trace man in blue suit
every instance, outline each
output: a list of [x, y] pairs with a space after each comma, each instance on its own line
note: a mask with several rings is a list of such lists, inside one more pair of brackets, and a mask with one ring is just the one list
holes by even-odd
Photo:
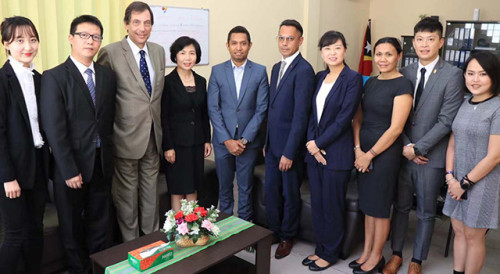
[[275, 254], [276, 259], [280, 259], [289, 255], [293, 245], [292, 239], [297, 233], [299, 225], [300, 205], [300, 176], [303, 166], [305, 147], [304, 148], [308, 118], [314, 87], [314, 71], [310, 64], [303, 58], [298, 50], [303, 41], [303, 30], [299, 22], [295, 20], [286, 20], [281, 23], [279, 30], [278, 42], [279, 50], [282, 56], [282, 60], [273, 66], [271, 77], [267, 133], [265, 149], [266, 179], [265, 189], [267, 218], [269, 227], [280, 242]]
[[234, 202], [233, 195], [233, 182], [235, 170], [237, 175], [238, 191], [238, 215], [242, 220], [252, 220], [252, 203], [251, 196], [253, 185], [253, 171], [258, 152], [262, 146], [262, 139], [258, 134], [267, 110], [269, 89], [266, 68], [247, 59], [248, 54], [252, 45], [250, 35], [247, 29], [241, 26], [236, 26], [228, 32], [227, 46], [231, 59], [212, 68], [207, 95], [209, 116], [213, 127], [213, 142], [216, 167], [219, 183], [220, 210], [232, 215]]

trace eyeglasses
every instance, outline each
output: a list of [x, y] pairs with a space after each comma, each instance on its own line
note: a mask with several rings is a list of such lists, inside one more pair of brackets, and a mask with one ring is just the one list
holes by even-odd
[[99, 35], [93, 35], [83, 32], [76, 32], [75, 35], [78, 35], [80, 38], [85, 39], [85, 40], [90, 38], [91, 36], [93, 40], [97, 42], [101, 42], [103, 39], [103, 37]]
[[278, 36], [277, 39], [280, 42], [285, 42], [285, 41], [289, 42], [293, 42], [295, 39], [295, 37], [291, 36], [286, 37], [284, 36]]

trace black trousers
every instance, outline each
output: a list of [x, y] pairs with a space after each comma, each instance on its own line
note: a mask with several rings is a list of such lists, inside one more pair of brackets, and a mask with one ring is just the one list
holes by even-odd
[[0, 188], [0, 206], [1, 216], [4, 232], [4, 237], [3, 242], [0, 248], [0, 273], [16, 273], [20, 258], [23, 258], [25, 271], [29, 273], [40, 273], [43, 245], [43, 217], [46, 199], [46, 185], [45, 175], [43, 171], [43, 160], [41, 150], [36, 150], [36, 156], [35, 181], [33, 189], [21, 189], [21, 194], [19, 198], [13, 199], [7, 198], [5, 194], [5, 189], [2, 184]]
[[99, 149], [97, 149], [92, 179], [88, 182], [84, 182], [82, 189], [73, 189], [68, 187], [63, 179], [57, 177], [54, 185], [55, 199], [61, 232], [62, 242], [66, 252], [69, 273], [92, 273], [91, 271], [89, 255], [102, 250], [109, 246], [110, 236], [108, 232], [110, 217], [111, 193], [111, 178], [107, 178], [103, 175]]

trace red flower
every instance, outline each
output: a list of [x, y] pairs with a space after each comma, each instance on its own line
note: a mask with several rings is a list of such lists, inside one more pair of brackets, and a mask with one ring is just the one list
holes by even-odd
[[197, 207], [194, 211], [196, 213], [200, 213], [200, 216], [204, 217], [205, 216], [206, 216], [208, 212], [207, 211], [205, 208], [201, 207]]
[[188, 214], [185, 218], [186, 221], [189, 222], [193, 222], [197, 220], [198, 220], [198, 215], [194, 213], [190, 213], [192, 214]]
[[176, 220], [184, 217], [183, 211], [180, 211], [175, 214], [175, 218]]

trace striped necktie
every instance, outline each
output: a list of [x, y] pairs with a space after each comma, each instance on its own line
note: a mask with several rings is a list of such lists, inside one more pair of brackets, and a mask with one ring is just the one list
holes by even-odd
[[[86, 84], [90, 92], [90, 93], [94, 106], [96, 106], [96, 91], [94, 82], [92, 76], [93, 72], [89, 67], [85, 72], [88, 76]], [[96, 141], [96, 146], [99, 147], [101, 147], [100, 146], [101, 141], [99, 136], [97, 132]]]

